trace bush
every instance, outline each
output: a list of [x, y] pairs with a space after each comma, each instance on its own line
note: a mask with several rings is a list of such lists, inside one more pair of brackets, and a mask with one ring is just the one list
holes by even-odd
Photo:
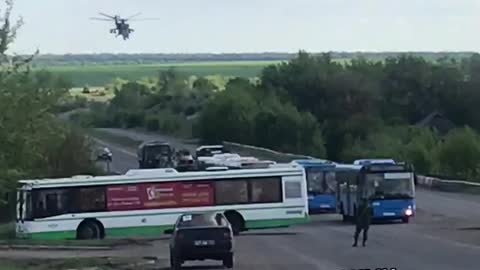
[[69, 177], [82, 174], [95, 175], [101, 174], [101, 170], [96, 166], [94, 161], [91, 158], [91, 154], [93, 150], [93, 142], [89, 141], [81, 130], [68, 128], [54, 140], [52, 138], [45, 147], [44, 161], [46, 162], [43, 171], [46, 169], [46, 172], [36, 172], [35, 176], [52, 177]]
[[469, 179], [475, 179], [480, 180], [479, 170], [480, 168], [480, 139], [479, 135], [469, 128], [455, 130], [448, 134], [442, 144], [440, 144], [436, 152], [437, 164], [436, 169], [440, 174], [444, 174], [451, 176]]
[[197, 109], [192, 105], [191, 105], [187, 107], [184, 112], [185, 116], [189, 116], [194, 115], [197, 111]]
[[90, 93], [90, 89], [89, 88], [85, 86], [82, 90], [82, 93], [85, 94], [89, 94]]
[[170, 114], [165, 113], [160, 116], [161, 117], [160, 124], [161, 131], [164, 132], [168, 134], [173, 134], [177, 132], [180, 128], [180, 117]]
[[160, 122], [158, 118], [159, 117], [153, 116], [149, 116], [145, 121], [146, 129], [150, 131], [158, 131], [160, 128]]
[[357, 139], [351, 146], [346, 148], [342, 154], [342, 159], [350, 162], [356, 159], [369, 158], [392, 158], [396, 160], [406, 161], [414, 164], [417, 171], [424, 173], [430, 173], [434, 165], [434, 152], [440, 140], [438, 136], [428, 129], [420, 128], [416, 128], [408, 126], [397, 126], [395, 127], [385, 127], [381, 130], [372, 132], [367, 135], [365, 139]]
[[144, 117], [145, 117], [143, 112], [129, 112], [128, 114], [127, 112], [124, 121], [125, 127], [128, 128], [140, 127], [143, 126], [144, 122]]

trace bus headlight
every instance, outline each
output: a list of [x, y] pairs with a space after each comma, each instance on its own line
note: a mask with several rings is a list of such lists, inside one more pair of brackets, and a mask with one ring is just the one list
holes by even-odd
[[405, 215], [408, 216], [412, 216], [413, 214], [412, 208], [411, 210], [410, 208], [405, 210]]

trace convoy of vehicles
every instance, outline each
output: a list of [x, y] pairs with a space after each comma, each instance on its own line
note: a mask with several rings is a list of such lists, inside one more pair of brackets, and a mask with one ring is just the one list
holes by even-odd
[[224, 266], [228, 268], [233, 268], [234, 260], [234, 242], [232, 229], [226, 217], [221, 213], [209, 212], [211, 213], [187, 213], [180, 216], [174, 226], [174, 230], [167, 232], [172, 234], [169, 247], [170, 249], [170, 263], [172, 269], [180, 269], [182, 264], [186, 261], [191, 260], [202, 260], [209, 259], [222, 261]]
[[352, 219], [356, 216], [357, 207], [361, 199], [369, 199], [373, 208], [373, 220], [390, 220], [401, 219], [405, 224], [409, 222], [410, 217], [414, 216], [416, 208], [415, 199], [414, 171], [411, 165], [404, 163], [387, 162], [383, 163], [373, 162], [368, 162], [364, 165], [336, 164], [337, 191], [338, 211], [343, 217], [345, 221]]
[[308, 218], [307, 191], [303, 168], [294, 165], [282, 166], [273, 165], [267, 168], [232, 170], [185, 172], [179, 173], [174, 168], [158, 169], [142, 169], [129, 171], [126, 175], [96, 177], [84, 176], [57, 179], [27, 180], [20, 181], [16, 230], [19, 237], [27, 237], [39, 239], [94, 239], [119, 236], [123, 237], [161, 234], [172, 227], [180, 214], [210, 211], [223, 212], [229, 221], [235, 234], [245, 230], [259, 228], [281, 227], [306, 222]]
[[[138, 148], [139, 169], [131, 170], [124, 175], [95, 177], [84, 176], [56, 179], [22, 180], [18, 191], [17, 220], [17, 236], [41, 239], [100, 239], [105, 237], [151, 235], [161, 234], [171, 229], [179, 217], [186, 213], [194, 216], [198, 213], [210, 212], [223, 213], [234, 235], [248, 229], [286, 226], [306, 222], [310, 213], [327, 212], [336, 212], [342, 215], [345, 221], [353, 219], [356, 215], [356, 207], [362, 198], [369, 199], [373, 207], [373, 219], [400, 219], [407, 224], [415, 213], [415, 177], [413, 166], [388, 159], [367, 159], [357, 160], [352, 164], [340, 164], [325, 160], [295, 160], [290, 163], [282, 164], [230, 153], [220, 145], [198, 147], [196, 153], [195, 160], [188, 150], [175, 151], [168, 143], [160, 141], [143, 142]], [[175, 264], [191, 257], [173, 257]], [[180, 230], [176, 227], [175, 238]], [[104, 151], [110, 160], [109, 151]]]
[[337, 208], [336, 205], [336, 188], [335, 163], [326, 160], [310, 159], [312, 160], [307, 159], [303, 160], [294, 160], [293, 163], [298, 164], [305, 168], [308, 192], [308, 198], [309, 212], [310, 214], [327, 212], [335, 212]]

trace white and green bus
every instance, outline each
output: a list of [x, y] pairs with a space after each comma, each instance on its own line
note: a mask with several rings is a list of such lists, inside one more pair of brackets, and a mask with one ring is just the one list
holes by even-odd
[[294, 165], [271, 165], [267, 168], [236, 170], [189, 172], [180, 173], [172, 169], [132, 170], [123, 175], [95, 177], [87, 176], [78, 176], [70, 178], [54, 179], [22, 180], [18, 192], [17, 219], [16, 233], [18, 238], [45, 239], [97, 239], [119, 237], [154, 236], [159, 235], [172, 228], [179, 215], [188, 212], [220, 211], [224, 213], [232, 225], [236, 234], [244, 230], [261, 228], [284, 227], [295, 224], [304, 223], [308, 220], [308, 211], [306, 181], [303, 169]]

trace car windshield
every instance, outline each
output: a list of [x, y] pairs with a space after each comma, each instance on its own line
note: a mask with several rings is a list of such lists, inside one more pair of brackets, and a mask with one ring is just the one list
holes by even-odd
[[308, 189], [309, 193], [322, 194], [331, 194], [335, 192], [336, 183], [335, 182], [335, 172], [331, 171], [326, 171], [322, 169], [316, 168], [308, 168], [307, 171], [307, 179]]
[[213, 214], [207, 213], [209, 214], [187, 214], [180, 217], [177, 227], [181, 228], [190, 227], [202, 227], [221, 226], [225, 226], [228, 224], [222, 214]]
[[363, 196], [378, 199], [410, 198], [414, 198], [413, 178], [411, 173], [377, 173], [373, 174], [367, 174], [366, 177], [365, 185], [363, 188]]

